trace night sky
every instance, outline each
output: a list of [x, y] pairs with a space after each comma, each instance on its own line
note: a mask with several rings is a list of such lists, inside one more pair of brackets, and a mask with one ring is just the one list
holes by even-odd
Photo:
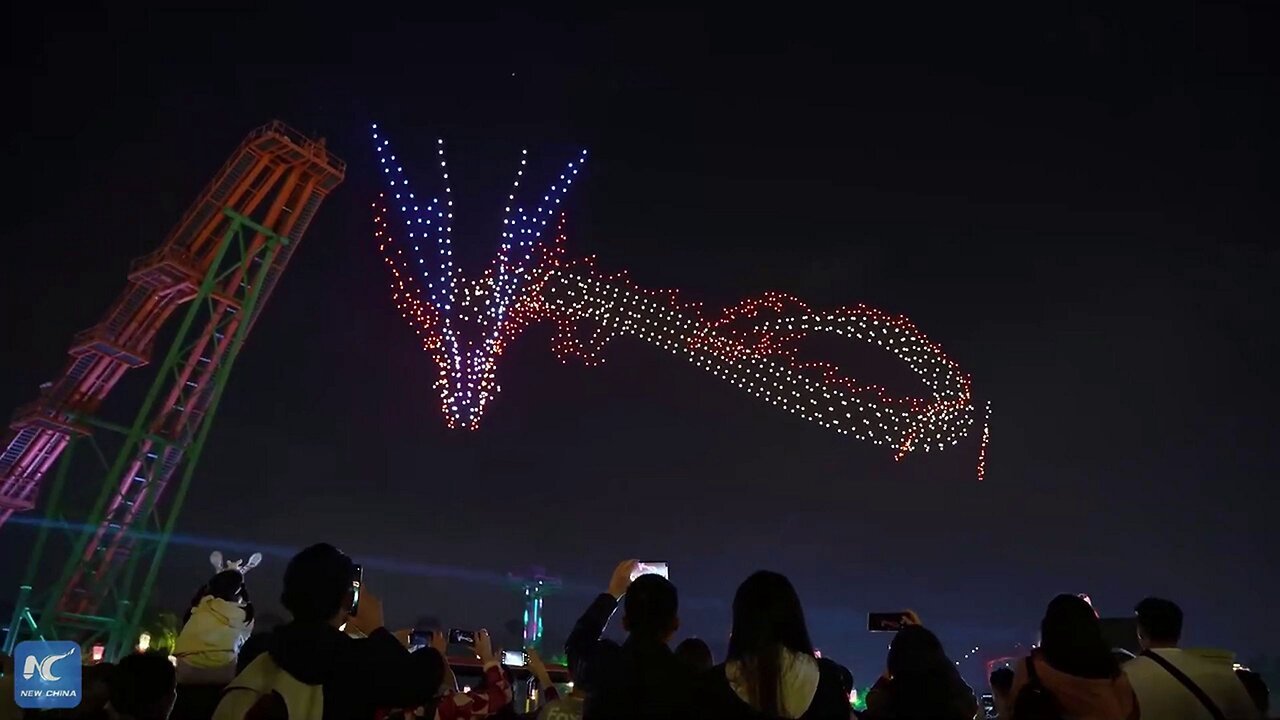
[[[520, 611], [502, 576], [535, 565], [564, 578], [567, 591], [548, 601], [547, 638], [557, 644], [621, 557], [667, 560], [682, 595], [685, 632], [708, 638], [722, 659], [733, 589], [762, 566], [790, 575], [803, 597], [816, 644], [868, 684], [881, 669], [887, 637], [865, 633], [865, 612], [914, 607], [957, 659], [976, 644], [983, 655], [1032, 640], [1045, 603], [1057, 592], [1088, 592], [1105, 615], [1125, 615], [1149, 593], [1174, 598], [1187, 612], [1187, 644], [1233, 648], [1246, 658], [1280, 649], [1280, 559], [1273, 482], [1280, 472], [1275, 411], [1280, 262], [1275, 236], [1278, 69], [1262, 58], [1268, 9], [1182, 3], [1157, 13], [1003, 8], [784, 18], [716, 13], [412, 16], [360, 7], [275, 14], [106, 12], [38, 16], [10, 33], [4, 149], [8, 191], [0, 221], [0, 333], [4, 338], [0, 411], [28, 401], [62, 366], [71, 334], [95, 323], [123, 286], [129, 260], [153, 250], [247, 131], [275, 117], [322, 137], [349, 164], [346, 182], [323, 205], [240, 357], [187, 501], [158, 595], [177, 609], [207, 574], [209, 550], [268, 552], [250, 587], [270, 607], [289, 551], [325, 539], [356, 555], [395, 626], [429, 614], [456, 626], [500, 627]], [[436, 182], [430, 156], [437, 136], [449, 141], [460, 261], [474, 270], [497, 249], [503, 199], [522, 146], [538, 183], [585, 146], [592, 158], [568, 202], [568, 252], [717, 308], [771, 289], [793, 293], [819, 308], [865, 303], [909, 317], [972, 376], [976, 399], [994, 405], [986, 482], [976, 482], [977, 434], [948, 451], [893, 461], [890, 452], [804, 423], [639, 340], [615, 340], [598, 369], [557, 361], [545, 326], [524, 334], [502, 360], [500, 393], [477, 433], [447, 431], [431, 383], [436, 369], [393, 306], [368, 207], [381, 183], [367, 128], [385, 126], [419, 186]], [[857, 376], [918, 393], [904, 369], [858, 347], [829, 350]], [[35, 530], [15, 522], [0, 530], [0, 598], [9, 599]], [[103, 414], [127, 422], [152, 376], [142, 369], [119, 385]]]

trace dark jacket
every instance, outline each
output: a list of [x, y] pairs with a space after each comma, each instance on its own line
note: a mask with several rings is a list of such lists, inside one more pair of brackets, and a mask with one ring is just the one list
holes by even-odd
[[[773, 716], [758, 712], [740, 698], [730, 684], [725, 672], [725, 666], [721, 664], [706, 672], [696, 684], [691, 718], [714, 718], [718, 720], [775, 720]], [[853, 713], [848, 697], [844, 692], [839, 666], [834, 663], [818, 662], [819, 674], [818, 684], [812, 700], [807, 710], [799, 716], [799, 720], [849, 720]]]
[[866, 720], [968, 720], [974, 717], [979, 708], [973, 692], [954, 669], [949, 666], [941, 668], [936, 674], [890, 680], [882, 676], [869, 691], [866, 702], [868, 707], [861, 716]]
[[416, 707], [430, 703], [441, 684], [444, 670], [442, 657], [434, 649], [426, 648], [410, 654], [390, 632], [381, 628], [365, 639], [355, 639], [328, 625], [293, 622], [279, 627], [272, 632], [268, 652], [281, 668], [303, 683], [323, 686], [325, 720], [359, 720], [373, 717], [379, 708]]
[[693, 670], [678, 660], [666, 644], [657, 640], [630, 637], [621, 645], [601, 638], [604, 628], [618, 604], [614, 597], [606, 593], [596, 598], [576, 624], [565, 645], [569, 665], [575, 677], [589, 678], [588, 694], [583, 711], [583, 720], [666, 720], [688, 716], [688, 701], [695, 675]]

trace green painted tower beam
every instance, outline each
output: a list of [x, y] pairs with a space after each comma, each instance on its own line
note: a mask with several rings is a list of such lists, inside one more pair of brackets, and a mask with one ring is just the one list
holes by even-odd
[[[137, 638], [166, 551], [232, 369], [251, 327], [271, 265], [289, 240], [227, 208], [227, 228], [133, 422], [125, 427], [93, 417], [76, 417], [78, 421], [100, 433], [124, 437], [84, 522], [70, 523], [63, 496], [72, 454], [69, 449], [62, 455], [4, 647], [8, 653], [22, 637], [106, 642], [106, 658], [112, 661], [129, 652]], [[37, 593], [39, 570], [45, 566], [49, 532], [58, 527], [71, 529], [70, 550], [55, 581]], [[179, 481], [170, 498], [160, 498], [173, 476]], [[93, 602], [82, 602], [77, 594], [94, 593]], [[162, 398], [176, 398], [168, 408]], [[208, 377], [206, 384], [192, 378]], [[116, 523], [122, 515], [130, 521]], [[81, 606], [95, 610], [82, 613]]]

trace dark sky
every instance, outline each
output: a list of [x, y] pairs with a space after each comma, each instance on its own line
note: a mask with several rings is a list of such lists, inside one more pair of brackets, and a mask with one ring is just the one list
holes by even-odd
[[[886, 638], [865, 633], [865, 612], [915, 607], [954, 654], [1030, 640], [1046, 601], [1058, 591], [1088, 591], [1106, 614], [1125, 614], [1148, 593], [1175, 598], [1187, 611], [1188, 642], [1254, 653], [1280, 650], [1280, 623], [1268, 608], [1280, 591], [1273, 482], [1280, 472], [1275, 413], [1279, 255], [1274, 241], [1277, 72], [1262, 56], [1274, 8], [1180, 2], [1148, 12], [999, 8], [786, 18], [718, 13], [414, 16], [368, 8], [264, 14], [101, 11], [36, 17], [10, 31], [4, 160], [10, 188], [0, 220], [3, 363], [0, 409], [25, 403], [61, 367], [70, 335], [95, 323], [123, 285], [128, 261], [153, 249], [247, 130], [275, 117], [322, 136], [349, 164], [348, 177], [322, 208], [240, 357], [179, 525], [194, 540], [171, 551], [159, 599], [178, 606], [204, 575], [210, 549], [292, 548], [327, 539], [361, 557], [395, 624], [429, 613], [461, 626], [498, 625], [518, 615], [518, 599], [495, 578], [540, 564], [573, 587], [548, 603], [548, 636], [557, 642], [620, 557], [667, 559], [685, 600], [684, 623], [722, 653], [733, 589], [753, 569], [784, 571], [801, 590], [817, 645], [869, 683], [881, 666]], [[987, 482], [975, 482], [976, 436], [954, 449], [894, 462], [889, 454], [790, 417], [637, 340], [615, 341], [602, 368], [563, 366], [551, 355], [547, 328], [526, 333], [503, 358], [500, 395], [476, 434], [446, 431], [431, 384], [435, 369], [393, 307], [367, 207], [379, 184], [367, 127], [382, 122], [422, 186], [432, 181], [429, 149], [437, 136], [450, 141], [460, 253], [473, 269], [496, 248], [504, 192], [521, 146], [546, 173], [586, 146], [593, 157], [569, 204], [569, 249], [652, 288], [676, 287], [716, 308], [769, 289], [791, 292], [820, 307], [866, 303], [910, 317], [972, 375], [976, 396], [994, 404]], [[13, 588], [33, 528], [13, 523], [1, 530], [0, 588]], [[127, 421], [150, 377], [142, 370], [120, 385], [104, 412]], [[271, 554], [253, 576], [259, 599], [271, 602], [285, 558]]]

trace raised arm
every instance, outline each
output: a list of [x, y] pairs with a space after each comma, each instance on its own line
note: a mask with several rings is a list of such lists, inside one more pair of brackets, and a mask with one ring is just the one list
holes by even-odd
[[616, 567], [610, 580], [608, 590], [597, 597], [578, 620], [567, 639], [565, 648], [571, 673], [578, 674], [579, 663], [585, 662], [590, 663], [592, 654], [611, 616], [616, 609], [619, 601], [629, 587], [638, 560], [625, 560]]
[[435, 720], [474, 720], [491, 716], [512, 702], [513, 692], [504, 672], [493, 653], [491, 641], [486, 630], [478, 630], [477, 635], [476, 652], [484, 665], [485, 681], [483, 688], [462, 693], [454, 692], [441, 697], [435, 711]]
[[433, 649], [425, 648], [411, 654], [396, 636], [383, 626], [381, 601], [366, 588], [362, 596], [358, 614], [349, 619], [348, 626], [366, 635], [366, 640], [357, 641], [357, 651], [349, 670], [358, 677], [356, 684], [374, 705], [381, 707], [410, 708], [426, 705], [431, 701], [440, 685], [443, 674], [444, 659]]
[[437, 651], [444, 661], [442, 679], [440, 690], [442, 694], [457, 692], [458, 688], [455, 674], [449, 661], [447, 652], [448, 642], [447, 634], [442, 630], [438, 629], [431, 632], [430, 647]]
[[525, 650], [528, 660], [528, 666], [538, 683], [540, 692], [539, 693], [540, 706], [557, 699], [559, 695], [547, 669], [545, 664], [535, 648], [531, 647]]

